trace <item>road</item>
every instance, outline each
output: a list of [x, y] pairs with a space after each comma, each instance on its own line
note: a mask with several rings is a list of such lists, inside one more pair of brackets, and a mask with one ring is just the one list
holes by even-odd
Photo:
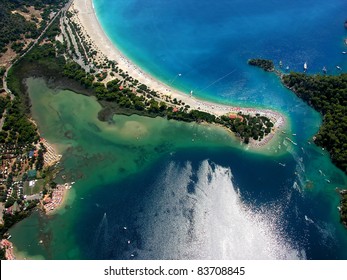
[[35, 47], [38, 42], [39, 42], [46, 32], [49, 27], [51, 26], [54, 21], [61, 13], [65, 13], [69, 8], [71, 5], [73, 1], [74, 0], [70, 0], [60, 11], [56, 13], [56, 14], [50, 21], [45, 28], [41, 33], [38, 38], [34, 40], [32, 45], [20, 56], [16, 59], [10, 65], [6, 70], [3, 77], [3, 87], [6, 92], [10, 95], [12, 101], [14, 97], [14, 96], [7, 86], [7, 76], [9, 71], [16, 62], [23, 57], [29, 52], [31, 51], [33, 47]]
[[[56, 13], [56, 14], [50, 21], [45, 28], [41, 33], [38, 38], [34, 40], [32, 45], [20, 56], [15, 59], [7, 68], [3, 76], [3, 87], [6, 92], [10, 97], [12, 102], [15, 96], [12, 93], [7, 84], [7, 77], [10, 70], [14, 64], [32, 50], [41, 39], [43, 37], [47, 30], [52, 24], [57, 17], [68, 10], [71, 5], [73, 1], [74, 0], [70, 0], [61, 10]], [[3, 124], [6, 116], [7, 111], [5, 109], [5, 111], [1, 120], [0, 121], [0, 131], [2, 131]]]

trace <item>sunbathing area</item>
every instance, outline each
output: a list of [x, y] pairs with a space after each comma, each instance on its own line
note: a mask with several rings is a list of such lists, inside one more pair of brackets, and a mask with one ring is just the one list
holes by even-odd
[[70, 189], [72, 184], [66, 183], [62, 185], [57, 185], [57, 186], [52, 192], [51, 196], [47, 195], [43, 200], [44, 206], [43, 206], [46, 213], [46, 214], [50, 214], [60, 206], [62, 205], [66, 192], [66, 191]]
[[5, 249], [5, 256], [7, 260], [15, 260], [16, 258], [13, 251], [13, 245], [10, 241], [6, 239], [2, 239], [0, 243], [1, 247]]
[[40, 143], [42, 143], [46, 149], [46, 151], [44, 154], [44, 161], [45, 165], [49, 166], [54, 164], [60, 160], [62, 156], [63, 155], [58, 154], [56, 150], [53, 146], [49, 144], [47, 140], [43, 138], [41, 138], [40, 141]]

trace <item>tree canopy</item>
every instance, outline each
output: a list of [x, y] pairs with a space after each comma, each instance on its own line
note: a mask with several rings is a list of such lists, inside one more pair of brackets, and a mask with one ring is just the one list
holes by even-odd
[[315, 139], [316, 144], [325, 148], [329, 151], [332, 161], [347, 174], [347, 74], [345, 73], [338, 76], [317, 75], [311, 76], [299, 73], [291, 73], [282, 77], [283, 83], [292, 90], [312, 107], [322, 114], [323, 118], [323, 123]]

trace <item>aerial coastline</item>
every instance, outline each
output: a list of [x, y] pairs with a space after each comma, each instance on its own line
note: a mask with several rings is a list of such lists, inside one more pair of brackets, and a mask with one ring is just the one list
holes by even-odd
[[160, 99], [164, 100], [168, 97], [179, 100], [190, 106], [190, 109], [209, 113], [218, 117], [225, 115], [233, 115], [238, 113], [247, 114], [254, 116], [257, 114], [267, 117], [272, 121], [274, 125], [271, 132], [260, 141], [251, 139], [250, 144], [250, 148], [260, 148], [266, 145], [273, 137], [275, 133], [286, 126], [286, 119], [281, 113], [270, 110], [255, 108], [248, 108], [219, 104], [199, 99], [188, 93], [184, 93], [174, 89], [153, 77], [144, 71], [122, 53], [117, 47], [108, 37], [102, 28], [96, 14], [92, 0], [74, 0], [71, 5], [69, 11], [74, 15], [70, 18], [75, 24], [79, 26], [84, 34], [83, 37], [91, 41], [93, 46], [97, 52], [99, 59], [107, 59], [111, 61], [116, 61], [117, 67], [134, 79], [145, 85], [149, 88], [159, 93]]
[[[253, 207], [262, 207], [268, 191], [271, 201], [276, 201], [276, 216], [280, 213], [279, 224], [283, 221], [294, 228], [297, 236], [288, 235], [283, 228], [275, 226], [275, 233], [295, 240], [301, 236], [310, 237], [321, 253], [312, 252], [303, 245], [297, 245], [310, 258], [335, 258], [342, 251], [345, 238], [339, 238], [340, 226], [324, 228], [336, 246], [325, 239], [325, 234], [315, 233], [321, 224], [331, 225], [339, 211], [341, 223], [346, 225], [346, 177], [332, 165], [327, 155], [330, 150], [316, 140], [329, 139], [320, 135], [331, 135], [343, 140], [339, 128], [345, 121], [338, 122], [327, 131], [314, 131], [328, 123], [303, 103], [301, 99], [312, 105], [304, 95], [312, 90], [312, 84], [319, 85], [320, 75], [301, 74], [282, 69], [282, 60], [278, 69], [272, 61], [262, 59], [265, 55], [258, 53], [250, 64], [272, 73], [263, 73], [258, 69], [247, 72], [248, 51], [238, 62], [255, 81], [250, 97], [243, 94], [249, 89], [233, 85], [241, 107], [233, 106], [232, 100], [221, 103], [200, 99], [198, 93], [172, 88], [173, 83], [162, 82], [129, 56], [123, 54], [117, 46], [118, 41], [112, 42], [102, 28], [97, 5], [94, 11], [93, 0], [70, 0], [47, 32], [42, 33], [40, 42], [13, 67], [8, 79], [5, 71], [3, 96], [28, 102], [27, 115], [29, 122], [35, 126], [35, 141], [28, 141], [30, 149], [20, 147], [22, 152], [14, 162], [13, 148], [6, 151], [13, 159], [3, 159], [7, 168], [3, 183], [7, 202], [17, 197], [22, 200], [18, 208], [17, 201], [5, 214], [7, 232], [3, 235], [0, 249], [6, 259], [65, 258], [107, 258], [110, 248], [109, 244], [97, 243], [92, 256], [78, 252], [76, 248], [84, 250], [84, 241], [89, 251], [92, 239], [100, 239], [100, 228], [107, 236], [119, 233], [110, 218], [109, 212], [116, 211], [120, 232], [130, 241], [117, 243], [117, 249], [124, 245], [124, 256], [133, 259], [136, 249], [136, 237], [130, 235], [137, 225], [122, 219], [122, 215], [137, 214], [136, 207], [127, 208], [113, 201], [106, 183], [117, 179], [111, 193], [122, 198], [129, 190], [142, 200], [147, 198], [136, 193], [138, 185], [143, 190], [142, 174], [135, 176], [142, 179], [132, 182], [130, 190], [117, 182], [129, 174], [141, 171], [144, 166], [154, 164], [153, 170], [146, 171], [143, 178], [156, 178], [159, 170], [154, 160], [159, 156], [183, 166], [187, 160], [199, 164], [201, 160], [207, 159], [217, 166], [227, 166], [231, 173], [233, 186], [240, 190], [239, 194], [260, 192]], [[168, 181], [175, 183], [173, 190], [186, 185], [178, 175], [189, 169], [183, 167], [179, 172], [168, 178], [162, 185], [169, 189]], [[342, 76], [336, 77], [326, 74], [320, 77], [325, 85], [332, 85], [331, 79], [344, 81]], [[234, 122], [249, 127], [247, 141], [241, 131], [234, 130]], [[212, 169], [212, 183], [219, 187], [224, 174], [218, 174]], [[240, 223], [237, 227], [258, 236], [255, 222], [249, 228]], [[312, 196], [303, 194], [323, 194], [323, 203], [311, 204]], [[250, 116], [259, 121], [263, 130], [253, 135], [254, 123]], [[41, 221], [32, 232], [27, 231], [27, 221]], [[15, 227], [8, 221], [20, 221], [22, 212], [28, 220]], [[153, 228], [166, 228], [155, 215]], [[210, 206], [222, 205], [226, 211], [230, 205], [230, 196], [224, 207], [220, 200]], [[328, 210], [333, 214], [326, 217], [321, 215], [321, 209]], [[140, 220], [149, 225], [150, 220], [141, 213]], [[332, 96], [338, 97], [343, 89], [340, 85]], [[21, 81], [22, 87], [18, 90], [12, 80]], [[73, 180], [79, 180], [77, 187], [70, 191]], [[10, 136], [9, 128], [17, 130], [5, 123], [5, 131]], [[139, 234], [146, 240], [145, 226]], [[27, 160], [34, 169], [27, 173]], [[4, 180], [10, 178], [9, 171], [15, 172], [13, 180]], [[150, 239], [160, 242], [151, 231]], [[336, 196], [338, 192], [342, 195], [338, 205]], [[268, 55], [277, 63], [279, 59], [274, 55]], [[276, 83], [269, 87], [268, 77]], [[155, 202], [161, 201], [155, 190]], [[75, 232], [79, 238], [77, 245], [74, 239]], [[202, 232], [203, 228], [195, 227], [196, 232]], [[203, 173], [200, 178], [208, 177], [209, 173]], [[194, 187], [201, 188], [199, 179]], [[253, 257], [259, 258], [259, 252], [254, 252]], [[138, 2], [134, 8], [142, 11]], [[56, 112], [58, 117], [51, 117], [51, 112]], [[323, 204], [327, 196], [330, 205]], [[176, 221], [169, 216], [163, 220]], [[272, 205], [263, 211], [271, 212]], [[318, 104], [324, 99], [313, 99]], [[215, 92], [217, 97], [220, 92], [219, 87]], [[10, 87], [5, 90], [6, 80]], [[241, 231], [238, 236], [246, 236]], [[195, 82], [200, 83], [204, 76]], [[64, 157], [60, 164], [61, 153]], [[197, 172], [193, 166], [193, 175]], [[287, 63], [282, 53], [283, 62]]]

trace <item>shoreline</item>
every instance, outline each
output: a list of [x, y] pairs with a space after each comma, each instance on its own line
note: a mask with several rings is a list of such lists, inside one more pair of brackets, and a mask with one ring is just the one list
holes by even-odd
[[72, 185], [74, 182], [71, 183], [59, 184], [58, 183], [57, 188], [53, 189], [52, 193], [52, 197], [51, 199], [48, 195], [41, 201], [46, 203], [44, 204], [43, 205], [43, 209], [46, 215], [48, 216], [56, 214], [58, 210], [62, 209], [65, 206], [68, 199], [69, 190], [71, 189]]
[[272, 139], [279, 129], [286, 126], [286, 120], [284, 116], [278, 112], [266, 109], [225, 105], [199, 99], [174, 89], [150, 75], [125, 56], [109, 38], [101, 26], [96, 14], [92, 0], [73, 0], [70, 10], [77, 16], [74, 21], [82, 27], [82, 31], [86, 38], [90, 39], [95, 47], [98, 53], [110, 60], [117, 61], [117, 67], [121, 69], [132, 77], [148, 87], [152, 90], [159, 92], [163, 101], [167, 96], [180, 100], [191, 107], [191, 109], [209, 113], [218, 116], [239, 113], [253, 115], [257, 114], [268, 117], [274, 124], [272, 131], [260, 141], [250, 141], [250, 148], [257, 149], [264, 147]]

